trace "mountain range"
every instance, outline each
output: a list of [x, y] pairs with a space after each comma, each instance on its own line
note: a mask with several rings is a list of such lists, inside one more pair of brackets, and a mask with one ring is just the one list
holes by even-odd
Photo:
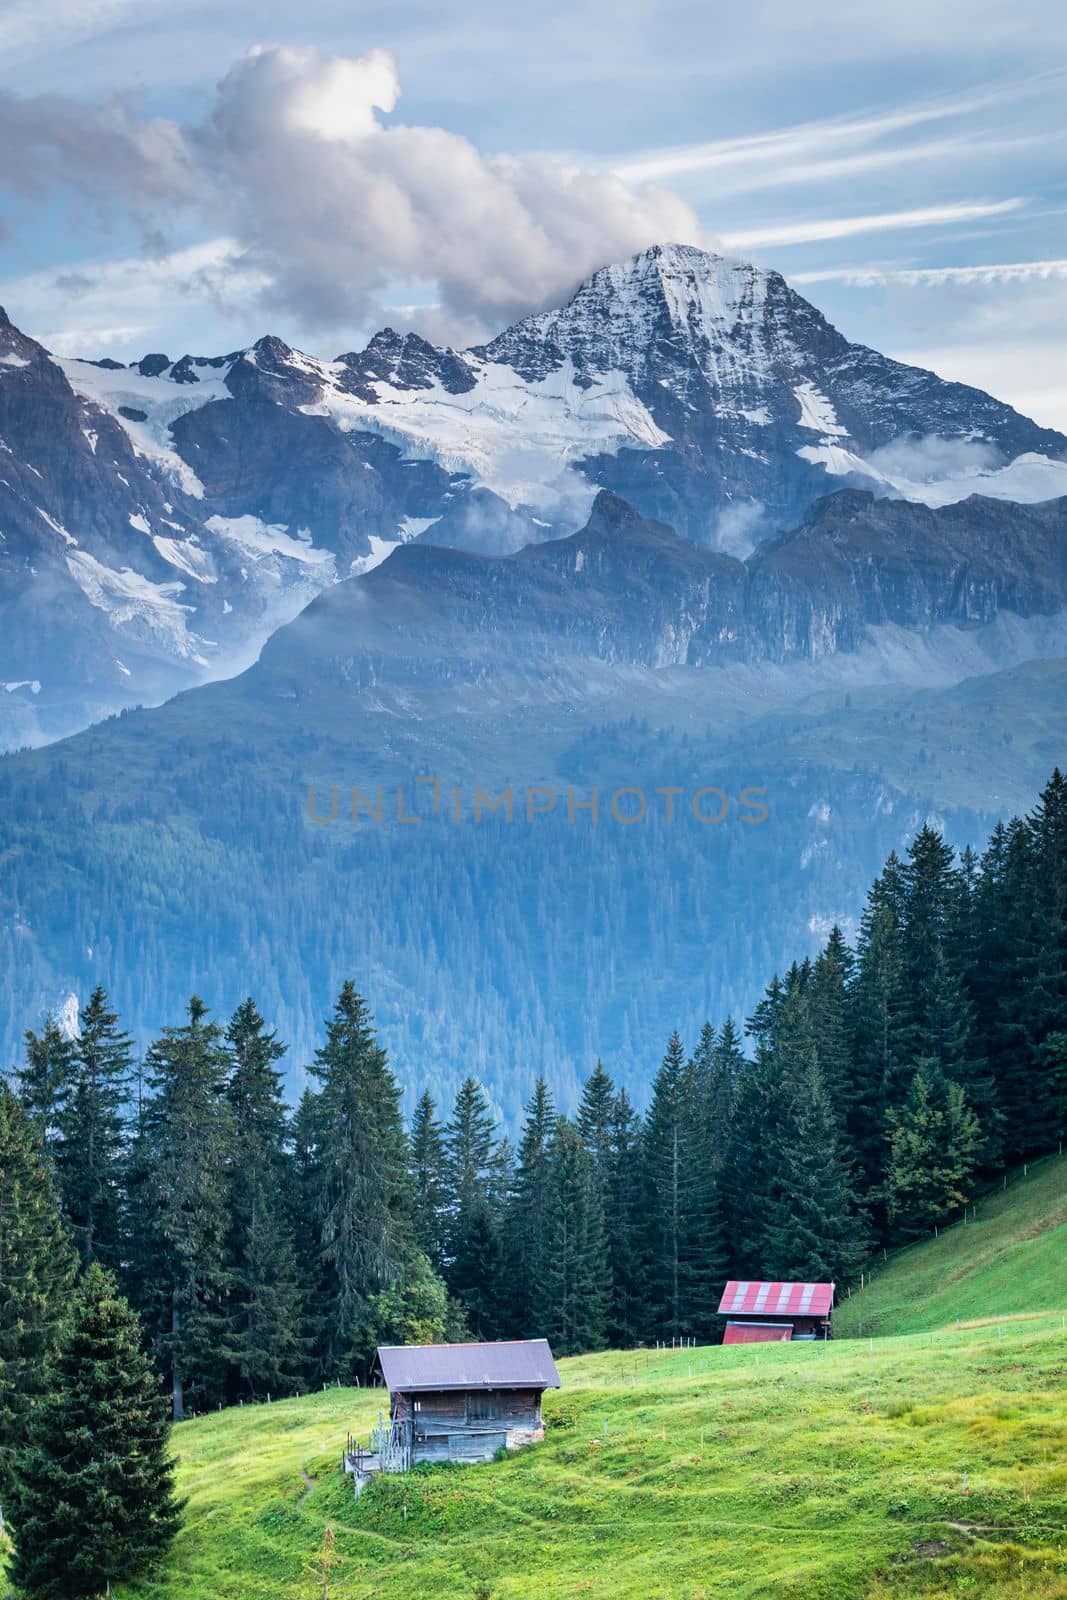
[[[818, 947], [835, 921], [854, 934], [866, 884], [888, 852], [931, 818], [962, 846], [1029, 801], [1065, 750], [1067, 723], [1067, 441], [982, 394], [849, 344], [775, 274], [682, 247], [662, 247], [595, 274], [563, 309], [529, 318], [477, 351], [441, 351], [414, 337], [380, 333], [362, 353], [320, 363], [272, 339], [221, 359], [147, 357], [134, 367], [55, 360], [5, 322], [0, 328], [0, 578], [8, 741], [39, 745], [1, 758], [0, 954], [14, 977], [0, 1001], [0, 1047], [12, 1057], [27, 1021], [104, 980], [139, 1039], [174, 1017], [192, 988], [223, 1011], [252, 991], [290, 1044], [294, 1091], [336, 986], [352, 975], [368, 995], [409, 1096], [426, 1084], [445, 1099], [473, 1071], [511, 1122], [540, 1069], [566, 1106], [598, 1053], [639, 1099], [671, 1028], [746, 1012], [775, 968]], [[44, 741], [126, 706], [72, 738]]]
[[361, 352], [319, 361], [272, 337], [220, 357], [148, 355], [135, 364], [54, 358], [0, 314], [0, 748], [47, 742], [128, 706], [157, 703], [181, 688], [242, 670], [274, 631], [324, 588], [372, 569], [401, 544], [420, 541], [497, 555], [575, 532], [585, 524], [598, 489], [607, 488], [702, 549], [740, 556], [798, 525], [818, 500], [841, 484], [937, 507], [981, 494], [1023, 503], [1067, 493], [1067, 440], [981, 393], [851, 344], [776, 273], [683, 246], [660, 246], [594, 274], [562, 309], [527, 318], [484, 346], [458, 353], [385, 330]]

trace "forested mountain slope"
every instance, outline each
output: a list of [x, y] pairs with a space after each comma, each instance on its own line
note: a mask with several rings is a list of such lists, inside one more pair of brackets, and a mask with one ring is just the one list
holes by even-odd
[[[834, 921], [854, 929], [864, 890], [886, 855], [932, 817], [956, 844], [977, 843], [997, 817], [1028, 805], [1067, 745], [1062, 631], [1063, 505], [926, 509], [846, 491], [822, 503], [798, 529], [745, 561], [698, 549], [606, 495], [583, 532], [503, 558], [408, 546], [369, 575], [334, 587], [278, 635], [246, 674], [0, 763], [5, 822], [3, 953], [15, 980], [4, 996], [3, 1045], [11, 1058], [28, 1019], [103, 980], [140, 1040], [178, 1012], [192, 987], [227, 1014], [251, 986], [289, 1044], [293, 1085], [339, 982], [353, 973], [370, 1000], [406, 1087], [430, 1081], [445, 1098], [473, 1070], [511, 1121], [523, 1102], [515, 1065], [536, 1061], [565, 1105], [599, 1053], [639, 1093], [673, 1025], [692, 1033], [707, 1016], [744, 1015], [774, 968], [821, 943]], [[493, 800], [511, 785], [514, 809], [476, 812], [477, 789]], [[600, 789], [600, 815], [567, 807], [587, 801]]]

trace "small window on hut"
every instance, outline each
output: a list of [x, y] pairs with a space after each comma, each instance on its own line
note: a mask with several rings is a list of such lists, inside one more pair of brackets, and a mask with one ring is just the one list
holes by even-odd
[[467, 1420], [472, 1423], [493, 1420], [497, 1418], [499, 1410], [497, 1393], [492, 1391], [470, 1392], [467, 1397]]

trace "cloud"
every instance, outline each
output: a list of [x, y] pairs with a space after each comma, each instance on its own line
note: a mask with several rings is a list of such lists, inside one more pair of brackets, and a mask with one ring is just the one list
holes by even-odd
[[765, 509], [762, 503], [756, 500], [736, 502], [725, 508], [716, 519], [713, 540], [714, 549], [743, 560], [753, 551], [767, 531], [764, 523]]
[[[142, 354], [145, 341], [159, 337], [161, 304], [176, 312], [179, 325], [190, 303], [214, 306], [224, 326], [245, 321], [248, 303], [264, 288], [264, 281], [243, 266], [235, 242], [221, 237], [155, 256], [135, 255], [98, 262], [82, 262], [74, 269], [45, 270], [0, 282], [0, 297], [54, 354], [83, 356], [138, 346]], [[116, 312], [124, 319], [116, 324]]]
[[859, 116], [839, 116], [787, 126], [756, 135], [652, 150], [624, 159], [613, 168], [619, 176], [630, 182], [657, 181], [698, 172], [736, 173], [739, 187], [784, 182], [783, 171], [803, 175], [810, 160], [814, 175], [825, 176], [840, 163], [845, 171], [862, 170], [864, 163], [880, 165], [911, 158], [913, 151], [931, 147], [907, 146], [855, 156], [837, 154], [842, 148], [867, 146], [888, 135], [901, 134], [934, 122], [958, 119], [1026, 95], [1042, 80], [1029, 78], [976, 93], [939, 99], [888, 112], [872, 112]]
[[938, 482], [948, 478], [967, 476], [995, 469], [1004, 464], [1004, 458], [997, 448], [983, 441], [928, 435], [898, 438], [874, 450], [865, 458], [868, 464], [892, 479], [905, 479], [911, 483]]
[[1020, 196], [994, 202], [954, 202], [917, 209], [824, 219], [798, 219], [794, 222], [724, 234], [723, 241], [727, 249], [752, 249], [827, 241], [869, 233], [967, 222], [1016, 212], [1025, 204]]
[[398, 102], [400, 87], [393, 58], [379, 49], [359, 58], [323, 57], [313, 50], [258, 47], [236, 63], [219, 85], [205, 119], [194, 125], [142, 117], [128, 98], [89, 105], [58, 97], [0, 96], [0, 145], [19, 149], [22, 159], [3, 181], [28, 193], [62, 181], [101, 205], [119, 205], [145, 219], [170, 207], [193, 212], [233, 237], [244, 272], [261, 281], [259, 300], [313, 328], [359, 324], [376, 314], [387, 287], [399, 280], [431, 285], [438, 319], [491, 332], [518, 315], [556, 303], [595, 267], [666, 238], [701, 243], [705, 237], [690, 206], [667, 191], [542, 156], [485, 156], [467, 139], [437, 127], [382, 123]]
[[791, 283], [806, 284], [825, 282], [841, 282], [856, 287], [878, 287], [883, 285], [898, 284], [914, 287], [933, 287], [952, 284], [975, 286], [1067, 278], [1067, 259], [1055, 259], [1007, 263], [897, 269], [874, 267], [841, 267], [789, 274]]

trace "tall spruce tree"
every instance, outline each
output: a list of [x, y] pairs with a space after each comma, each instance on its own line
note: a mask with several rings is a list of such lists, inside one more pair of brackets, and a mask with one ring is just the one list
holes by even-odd
[[443, 1269], [445, 1259], [448, 1188], [447, 1160], [443, 1124], [437, 1119], [435, 1103], [428, 1092], [424, 1092], [415, 1106], [410, 1133], [413, 1187], [413, 1216], [416, 1241], [438, 1273]]
[[132, 1041], [120, 1028], [103, 987], [97, 986], [79, 1015], [80, 1036], [74, 1042], [71, 1082], [60, 1109], [57, 1171], [64, 1208], [83, 1265], [95, 1260], [117, 1269], [122, 1258], [121, 1204], [126, 1151], [124, 1117], [133, 1068]]
[[74, 1257], [60, 1216], [51, 1167], [41, 1146], [39, 1130], [5, 1084], [0, 1081], [0, 1510], [10, 1508], [12, 1456], [22, 1447], [33, 1406], [47, 1390], [46, 1365], [58, 1341], [74, 1273]]
[[854, 958], [839, 927], [834, 926], [826, 945], [814, 964], [807, 998], [823, 1084], [831, 1103], [841, 1118], [846, 1120], [853, 1093], [853, 1050], [850, 988], [855, 966]]
[[59, 1121], [61, 1110], [70, 1091], [74, 1056], [73, 1043], [62, 1030], [53, 1014], [48, 1012], [39, 1035], [28, 1029], [25, 1035], [25, 1063], [16, 1073], [19, 1101], [37, 1130], [43, 1146], [53, 1159], [59, 1137]]
[[300, 1331], [308, 1376], [322, 1379], [324, 1337], [331, 1299], [330, 1276], [324, 1256], [321, 1234], [322, 1197], [319, 1155], [321, 1139], [318, 1096], [309, 1088], [304, 1088], [293, 1118], [294, 1205], [294, 1229], [299, 1251]]
[[551, 1155], [556, 1123], [555, 1108], [545, 1080], [539, 1077], [528, 1105], [520, 1143], [513, 1193], [506, 1214], [503, 1253], [507, 1292], [502, 1311], [504, 1325], [518, 1337], [533, 1337], [539, 1284], [546, 1269], [546, 1216], [549, 1196]]
[[677, 1031], [671, 1037], [654, 1085], [642, 1135], [642, 1155], [645, 1234], [643, 1270], [647, 1287], [648, 1314], [647, 1337], [708, 1336], [717, 1300], [715, 1290], [722, 1267], [713, 1182], [706, 1148], [706, 1102], [697, 1068], [687, 1056]]
[[846, 1110], [846, 1131], [858, 1164], [860, 1193], [880, 1223], [884, 1220], [884, 1176], [887, 1148], [887, 1109], [906, 1095], [911, 1067], [903, 1047], [901, 1031], [906, 1001], [902, 867], [894, 852], [870, 890], [861, 922], [853, 996], [854, 1035], [852, 1088]]
[[344, 984], [327, 1027], [325, 1044], [316, 1052], [313, 1071], [322, 1086], [316, 1106], [319, 1227], [326, 1284], [324, 1376], [350, 1379], [366, 1360], [362, 1332], [371, 1299], [401, 1275], [414, 1250], [410, 1153], [400, 1109], [400, 1092], [383, 1049], [374, 1033], [368, 1008], [350, 980]]
[[737, 1088], [744, 1066], [744, 1056], [741, 1036], [733, 1019], [728, 1016], [715, 1039], [708, 1090], [708, 1154], [712, 1172], [720, 1186], [731, 1142], [736, 1106]]
[[591, 1158], [597, 1190], [606, 1214], [607, 1210], [610, 1178], [614, 1149], [614, 1134], [616, 1086], [598, 1058], [591, 1076], [585, 1082], [578, 1113], [577, 1124], [582, 1141]]
[[603, 1205], [608, 1238], [608, 1252], [611, 1277], [611, 1294], [607, 1324], [609, 1342], [626, 1349], [635, 1343], [648, 1319], [641, 1275], [641, 1131], [640, 1120], [625, 1091], [621, 1089], [614, 1098], [612, 1109], [610, 1163]]
[[494, 1120], [480, 1084], [468, 1077], [460, 1087], [446, 1132], [447, 1169], [450, 1193], [446, 1277], [449, 1289], [465, 1309], [473, 1332], [482, 1339], [497, 1337], [507, 1310], [502, 1304], [503, 1243], [499, 1226], [497, 1156]]
[[600, 1348], [604, 1345], [611, 1284], [602, 1210], [596, 1188], [591, 1158], [573, 1124], [560, 1117], [551, 1145], [546, 1209], [543, 1224], [546, 1247], [542, 1272], [533, 1286], [532, 1314], [539, 1332], [549, 1339], [556, 1353], [567, 1355]]
[[227, 1093], [232, 1116], [233, 1142], [229, 1167], [227, 1275], [229, 1288], [228, 1351], [232, 1367], [230, 1393], [251, 1396], [292, 1391], [303, 1368], [299, 1284], [294, 1235], [295, 1191], [288, 1124], [278, 1063], [286, 1051], [249, 997], [236, 1009], [225, 1032], [231, 1062]]
[[1035, 1045], [1029, 1019], [1036, 955], [1034, 906], [1036, 893], [1033, 841], [1029, 827], [1019, 819], [995, 827], [981, 860], [971, 898], [972, 960], [965, 975], [975, 1017], [975, 1032], [982, 1044], [995, 1085], [998, 1108], [1002, 1117], [1003, 1151], [1009, 1161], [1018, 1161], [1028, 1152], [1034, 1089]]
[[1023, 1027], [1032, 1047], [1028, 1091], [1020, 1105], [1017, 1147], [1028, 1152], [1053, 1149], [1063, 1132], [1061, 1080], [1062, 1040], [1067, 1034], [1067, 777], [1057, 768], [1042, 792], [1033, 813], [1025, 819], [1033, 865], [1029, 903], [1031, 931], [1025, 966], [1025, 991], [1021, 1014]]
[[146, 1327], [160, 1363], [169, 1375], [174, 1420], [182, 1420], [190, 1400], [197, 1409], [224, 1399], [227, 1369], [229, 1276], [226, 1259], [233, 1121], [226, 1095], [227, 1059], [220, 1026], [208, 1020], [207, 1006], [195, 995], [188, 1002], [186, 1023], [165, 1029], [149, 1049], [146, 1060], [151, 1097], [145, 1108], [143, 1150], [149, 1234]]
[[853, 1190], [851, 1169], [842, 1147], [841, 1119], [830, 1098], [816, 1050], [811, 1050], [807, 1062], [798, 1070], [791, 1070], [781, 1086], [786, 1105], [776, 1121], [775, 1172], [772, 1194], [763, 1219], [763, 1276], [772, 1280], [830, 1281], [848, 1285], [866, 1256], [869, 1239]]
[[983, 1159], [990, 1165], [998, 1158], [1002, 1142], [999, 1110], [989, 1065], [979, 1051], [974, 1026], [974, 1013], [962, 966], [967, 892], [953, 853], [937, 831], [928, 826], [919, 831], [908, 850], [903, 875], [903, 940], [905, 1005], [899, 1032], [901, 1054], [911, 1067], [920, 1059], [934, 1059], [946, 1077], [964, 1088], [969, 1104], [980, 1120]]
[[981, 1150], [981, 1132], [978, 1117], [968, 1105], [963, 1087], [947, 1078], [937, 1058], [921, 1058], [904, 1104], [889, 1110], [890, 1151], [886, 1177], [888, 1222], [894, 1241], [920, 1237], [967, 1203]]
[[178, 1530], [181, 1512], [173, 1491], [174, 1465], [169, 1458], [166, 1409], [154, 1373], [140, 1348], [140, 1325], [108, 1273], [94, 1263], [81, 1281], [57, 1354], [49, 1365], [47, 1393], [32, 1413], [25, 1441], [16, 1456], [13, 1526], [14, 1555], [10, 1575], [17, 1587], [44, 1600], [96, 1600], [112, 1582], [136, 1577], [164, 1552]]

